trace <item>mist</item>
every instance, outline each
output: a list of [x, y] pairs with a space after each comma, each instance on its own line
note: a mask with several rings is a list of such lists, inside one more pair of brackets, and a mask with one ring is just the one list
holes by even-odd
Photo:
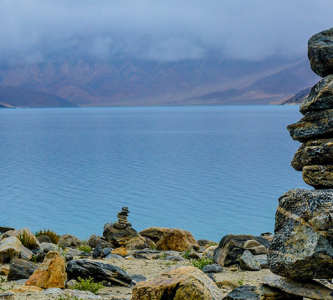
[[333, 2], [328, 0], [276, 0], [272, 1], [262, 0], [251, 1], [245, 0], [214, 0], [206, 1], [186, 0], [182, 1], [166, 0], [159, 1], [147, 0], [133, 1], [76, 0], [72, 1], [64, 0], [2, 0], [0, 6], [0, 62], [10, 64], [33, 63], [61, 60], [66, 57], [74, 59], [84, 58], [93, 60], [134, 59], [168, 62], [190, 59], [202, 59], [213, 54], [225, 59], [260, 61], [274, 56], [293, 59], [306, 56], [308, 39], [315, 33], [332, 27], [331, 16], [333, 9]]

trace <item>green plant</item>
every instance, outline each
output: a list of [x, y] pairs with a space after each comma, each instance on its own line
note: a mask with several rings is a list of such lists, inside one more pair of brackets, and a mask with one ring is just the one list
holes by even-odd
[[214, 263], [214, 260], [210, 258], [203, 257], [203, 258], [197, 260], [193, 260], [192, 263], [193, 266], [199, 268], [201, 271], [205, 265], [209, 265]]
[[31, 261], [35, 263], [37, 263], [37, 255], [33, 254], [31, 258]]
[[156, 250], [156, 244], [152, 243], [149, 245], [150, 250], [151, 249], [152, 250]]
[[2, 283], [6, 281], [6, 279], [2, 277], [0, 277], [0, 283]]
[[93, 282], [93, 278], [91, 277], [90, 277], [87, 279], [83, 279], [80, 277], [78, 277], [79, 282], [74, 285], [71, 289], [75, 289], [85, 291], [89, 291], [95, 294], [99, 291], [97, 290], [104, 288], [104, 287], [103, 283], [97, 283]]
[[16, 237], [20, 240], [24, 247], [25, 247], [31, 250], [36, 246], [36, 242], [34, 238], [30, 236], [27, 232], [23, 231], [23, 233]]
[[182, 254], [183, 258], [188, 259], [190, 258], [191, 250], [189, 250], [191, 249], [187, 250]]
[[90, 253], [91, 249], [91, 247], [87, 244], [89, 243], [84, 242], [76, 248], [79, 250], [85, 252]]
[[237, 281], [240, 286], [244, 285], [244, 278], [242, 278]]
[[43, 229], [45, 230], [40, 230], [35, 233], [36, 238], [37, 237], [41, 235], [43, 235], [48, 236], [53, 244], [57, 244], [60, 238], [59, 234], [58, 236], [54, 231]]
[[75, 296], [73, 297], [67, 294], [65, 295], [61, 295], [56, 298], [57, 300], [81, 300], [81, 298], [79, 299], [79, 298]]
[[167, 255], [163, 252], [163, 253], [158, 256], [159, 259], [165, 259]]
[[209, 245], [210, 246], [218, 246], [218, 243], [214, 242], [210, 242]]
[[[10, 286], [10, 287], [6, 289], [2, 288], [1, 284], [0, 286], [0, 291], [5, 292], [12, 289], [14, 287], [15, 283]], [[5, 280], [4, 281], [2, 277], [1, 282], [2, 284]]]

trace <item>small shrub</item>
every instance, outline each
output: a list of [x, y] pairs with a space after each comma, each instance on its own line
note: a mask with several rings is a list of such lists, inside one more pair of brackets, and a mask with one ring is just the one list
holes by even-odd
[[193, 260], [192, 263], [193, 266], [199, 268], [201, 271], [205, 265], [209, 265], [214, 263], [214, 260], [210, 258], [206, 258], [204, 257], [202, 258], [197, 260]]
[[65, 295], [61, 295], [56, 298], [58, 300], [82, 300], [80, 299], [79, 298], [75, 296], [73, 297], [67, 294]]
[[74, 285], [71, 289], [75, 289], [85, 291], [89, 291], [95, 294], [99, 291], [97, 290], [104, 288], [104, 285], [101, 283], [95, 283], [93, 282], [93, 278], [89, 277], [88, 279], [83, 279], [80, 277], [78, 278], [79, 282]]
[[36, 242], [29, 234], [24, 231], [22, 231], [24, 232], [17, 237], [20, 240], [24, 247], [25, 247], [31, 250], [35, 247], [36, 243]]
[[188, 250], [186, 251], [182, 254], [183, 258], [188, 259], [190, 258], [191, 250]]
[[90, 253], [91, 249], [91, 247], [85, 242], [84, 242], [76, 248], [79, 250], [85, 252]]
[[35, 233], [36, 238], [37, 237], [41, 235], [43, 235], [48, 236], [53, 244], [57, 244], [60, 238], [59, 234], [58, 236], [54, 231], [43, 229], [45, 230], [41, 230]]
[[218, 243], [214, 242], [210, 242], [209, 245], [210, 246], [218, 246]]
[[237, 281], [240, 286], [244, 285], [244, 278], [242, 278]]
[[151, 243], [149, 246], [150, 249], [152, 250], [156, 250], [156, 244]]

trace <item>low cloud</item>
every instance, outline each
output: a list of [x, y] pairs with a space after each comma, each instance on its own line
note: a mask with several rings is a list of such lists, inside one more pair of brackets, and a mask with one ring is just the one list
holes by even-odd
[[175, 61], [202, 58], [214, 52], [227, 59], [262, 60], [271, 56], [277, 56], [294, 58], [306, 56], [307, 40], [315, 33], [333, 27], [330, 21], [333, 4], [332, 0], [275, 0], [271, 1], [263, 0], [212, 0], [208, 1], [186, 0], [181, 1], [169, 0], [115, 0], [111, 1], [103, 0], [48, 0], [2, 0], [0, 10], [0, 61], [12, 64], [41, 62], [61, 59], [65, 57], [76, 58], [85, 58], [97, 60], [126, 58], [162, 61]]

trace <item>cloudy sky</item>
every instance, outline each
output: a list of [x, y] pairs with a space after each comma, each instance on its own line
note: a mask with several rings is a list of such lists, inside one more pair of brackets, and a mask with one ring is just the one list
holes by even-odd
[[195, 59], [214, 54], [228, 59], [261, 60], [271, 56], [278, 56], [294, 58], [306, 56], [307, 40], [315, 33], [333, 27], [333, 0], [118, 0], [0, 0], [0, 62], [19, 63], [40, 62], [60, 59], [64, 57], [99, 59], [109, 59], [130, 58], [161, 61], [177, 61], [190, 58]]

